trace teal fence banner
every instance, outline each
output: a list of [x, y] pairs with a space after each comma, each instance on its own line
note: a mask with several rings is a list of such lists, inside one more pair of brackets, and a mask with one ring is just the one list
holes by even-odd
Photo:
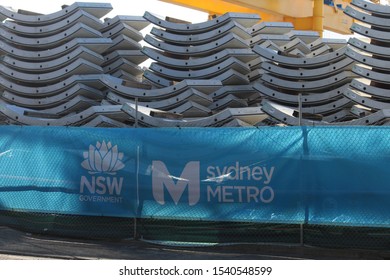
[[127, 129], [2, 126], [0, 134], [0, 210], [101, 216], [220, 221], [247, 221], [263, 223], [294, 223], [390, 227], [390, 127], [324, 127], [214, 128], [171, 128]]

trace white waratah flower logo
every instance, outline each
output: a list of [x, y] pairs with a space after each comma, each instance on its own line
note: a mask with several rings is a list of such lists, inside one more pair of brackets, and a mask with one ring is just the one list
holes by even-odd
[[101, 142], [103, 143], [97, 142], [96, 147], [92, 145], [89, 146], [89, 151], [83, 153], [84, 158], [85, 160], [81, 163], [82, 167], [88, 170], [90, 174], [102, 173], [106, 173], [111, 175], [115, 175], [117, 171], [122, 170], [125, 166], [122, 161], [123, 157], [123, 153], [119, 152], [118, 154], [118, 149], [117, 145], [112, 146], [111, 142], [106, 143], [105, 141]]

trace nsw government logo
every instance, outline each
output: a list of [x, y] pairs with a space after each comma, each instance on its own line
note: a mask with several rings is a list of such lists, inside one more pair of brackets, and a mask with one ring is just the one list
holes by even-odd
[[119, 177], [116, 173], [125, 167], [124, 163], [122, 162], [124, 155], [123, 153], [118, 151], [117, 145], [113, 146], [111, 142], [107, 142], [103, 141], [102, 143], [98, 142], [94, 145], [89, 145], [89, 150], [83, 153], [84, 160], [82, 161], [81, 166], [90, 174], [87, 176], [82, 176], [80, 182], [80, 194], [79, 201], [114, 203], [122, 203], [122, 197], [121, 195], [123, 183], [123, 177]]

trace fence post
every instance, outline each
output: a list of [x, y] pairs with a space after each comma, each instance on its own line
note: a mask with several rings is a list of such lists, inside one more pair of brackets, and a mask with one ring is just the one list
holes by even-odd
[[300, 93], [298, 94], [298, 98], [299, 114], [299, 126], [303, 125], [302, 124], [302, 94]]
[[134, 217], [134, 237], [133, 235], [134, 240], [137, 240], [138, 239], [137, 224], [137, 219], [138, 218]]
[[138, 98], [135, 98], [135, 108], [136, 106], [135, 110], [136, 108], [135, 121], [135, 128], [138, 128]]

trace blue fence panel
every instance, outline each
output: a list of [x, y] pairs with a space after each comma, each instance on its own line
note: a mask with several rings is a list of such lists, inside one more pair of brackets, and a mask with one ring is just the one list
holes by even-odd
[[48, 128], [7, 126], [0, 129], [0, 209], [7, 210], [47, 212], [85, 215], [134, 216], [136, 211], [134, 194], [136, 190], [136, 157], [137, 147], [136, 138], [124, 138], [121, 131], [117, 130], [70, 128]]
[[249, 221], [267, 223], [299, 223], [390, 227], [390, 191], [388, 185], [390, 181], [390, 129], [385, 127], [331, 127], [247, 128], [129, 129], [114, 129], [6, 126], [1, 128], [0, 137], [0, 209], [5, 210], [44, 212], [83, 215], [227, 221]]
[[261, 130], [251, 129], [187, 129], [183, 131], [168, 129], [150, 130], [143, 138], [142, 162], [140, 172], [140, 189], [144, 190], [140, 217], [156, 217], [156, 213], [162, 217], [190, 219], [223, 220], [249, 220], [267, 222], [285, 222], [300, 223], [304, 221], [304, 208], [301, 202], [302, 192], [300, 180], [302, 149], [302, 134], [300, 130], [284, 130], [270, 128]]

